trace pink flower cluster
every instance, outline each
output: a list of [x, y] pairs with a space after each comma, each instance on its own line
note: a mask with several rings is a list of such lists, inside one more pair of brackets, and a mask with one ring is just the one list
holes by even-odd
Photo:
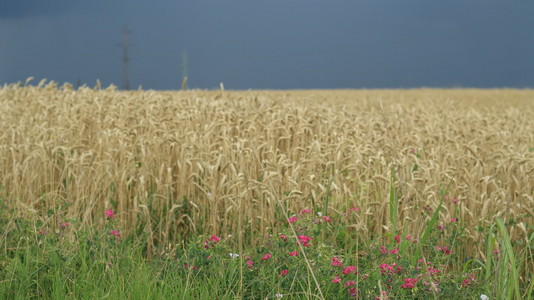
[[466, 278], [462, 281], [462, 285], [463, 287], [467, 287], [471, 285], [477, 281], [473, 274], [467, 274], [468, 278]]
[[397, 266], [396, 262], [394, 262], [394, 263], [390, 265], [388, 264], [382, 264], [378, 267], [381, 269], [381, 273], [382, 275], [386, 275], [399, 274], [402, 270], [402, 266]]
[[342, 271], [343, 274], [349, 274], [353, 273], [357, 274], [358, 273], [357, 268], [356, 266], [347, 266], [349, 267], [345, 267]]
[[309, 241], [313, 240], [312, 239], [312, 238], [305, 235], [299, 235], [298, 238], [299, 242], [305, 247], [309, 247]]
[[115, 236], [115, 237], [118, 241], [119, 238], [120, 240], [121, 234], [119, 231], [115, 230], [111, 230], [110, 233], [110, 235]]
[[216, 235], [212, 235], [211, 237], [207, 239], [204, 243], [204, 248], [207, 249], [215, 246], [221, 239], [221, 238]]
[[291, 217], [287, 220], [289, 224], [290, 223], [295, 223], [298, 219], [299, 218], [294, 216], [292, 217]]
[[381, 246], [379, 252], [380, 250], [381, 254], [386, 255], [390, 253], [395, 255], [399, 253], [399, 249], [397, 248], [391, 249], [393, 250], [388, 250], [385, 246]]
[[349, 212], [356, 212], [356, 213], [360, 211], [360, 208], [358, 207], [353, 207], [349, 209]]
[[332, 266], [341, 267], [342, 267], [342, 262], [336, 257], [338, 256], [334, 256], [332, 259]]
[[428, 275], [431, 276], [438, 275], [442, 272], [440, 270], [432, 268], [433, 267], [429, 267], [428, 270]]
[[109, 209], [105, 211], [105, 213], [106, 217], [110, 219], [115, 218], [115, 214], [113, 210], [111, 209]]
[[[342, 275], [358, 274], [359, 273], [356, 266], [348, 266], [344, 268], [343, 267], [342, 262], [337, 256], [333, 256], [335, 257], [332, 257], [332, 261], [331, 265], [335, 267], [338, 267], [343, 268], [341, 272]], [[346, 279], [347, 280], [343, 285], [343, 286], [348, 288], [347, 291], [348, 292], [350, 296], [355, 297], [360, 293], [356, 288], [357, 287], [352, 287], [357, 283], [353, 280], [350, 280], [348, 276]], [[339, 276], [341, 275], [337, 275], [330, 281], [333, 283], [340, 283], [344, 280]], [[365, 279], [367, 277], [361, 276]]]
[[447, 255], [450, 255], [451, 254], [451, 250], [446, 247], [447, 246], [439, 247], [441, 246], [437, 246], [435, 247], [437, 251], [440, 251]]
[[403, 279], [405, 283], [402, 285], [401, 286], [402, 288], [407, 289], [409, 288], [410, 289], [414, 288], [418, 280], [418, 278], [407, 278]]

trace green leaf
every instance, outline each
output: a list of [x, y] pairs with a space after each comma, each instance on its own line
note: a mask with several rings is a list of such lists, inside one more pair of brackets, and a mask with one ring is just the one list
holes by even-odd
[[513, 249], [507, 229], [505, 225], [501, 219], [497, 217], [495, 221], [496, 221], [497, 227], [502, 237], [502, 242], [504, 245], [504, 251], [508, 258], [510, 262], [508, 266], [512, 273], [512, 278], [508, 279], [511, 280], [511, 284], [509, 292], [509, 299], [511, 299], [515, 291], [515, 298], [520, 300], [519, 279], [515, 257]]

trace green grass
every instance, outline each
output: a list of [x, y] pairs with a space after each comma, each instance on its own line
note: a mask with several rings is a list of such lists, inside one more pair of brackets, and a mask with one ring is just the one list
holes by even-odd
[[[0, 299], [275, 299], [283, 295], [283, 299], [352, 299], [351, 293], [362, 299], [373, 299], [385, 292], [389, 299], [479, 299], [482, 293], [493, 299], [532, 299], [532, 280], [521, 279], [525, 265], [532, 263], [531, 244], [522, 251], [515, 251], [504, 223], [499, 218], [488, 230], [486, 244], [486, 258], [472, 258], [467, 260], [453, 250], [457, 230], [438, 230], [435, 221], [439, 212], [439, 206], [418, 241], [407, 239], [406, 233], [398, 236], [399, 243], [393, 238], [364, 241], [358, 239], [358, 232], [348, 232], [346, 225], [355, 219], [357, 211], [329, 216], [331, 220], [312, 214], [295, 213], [298, 218], [293, 224], [297, 236], [311, 238], [308, 243], [303, 241], [297, 246], [298, 239], [289, 227], [278, 235], [263, 237], [260, 247], [248, 247], [240, 245], [231, 237], [199, 236], [181, 246], [176, 245], [159, 249], [159, 255], [148, 260], [143, 241], [146, 237], [133, 235], [116, 237], [110, 231], [121, 226], [119, 220], [102, 216], [104, 226], [90, 229], [77, 229], [76, 224], [44, 230], [33, 220], [15, 219], [12, 211], [2, 210], [0, 223], [6, 230], [1, 237], [0, 270]], [[436, 248], [439, 243], [441, 247], [445, 241], [452, 241], [448, 246], [452, 253]], [[333, 266], [333, 256], [342, 261], [342, 266]], [[349, 265], [357, 268], [347, 274], [342, 273]], [[501, 251], [499, 255], [493, 254], [496, 245]], [[410, 287], [406, 280], [417, 280]], [[240, 252], [238, 257], [232, 257], [230, 253]]]

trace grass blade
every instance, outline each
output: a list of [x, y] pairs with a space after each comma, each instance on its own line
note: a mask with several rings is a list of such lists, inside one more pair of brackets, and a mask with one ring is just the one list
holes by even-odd
[[511, 242], [508, 233], [506, 226], [500, 218], [496, 218], [495, 222], [500, 233], [502, 241], [503, 247], [504, 252], [507, 257], [509, 261], [508, 266], [511, 272], [511, 278], [508, 279], [510, 283], [508, 287], [508, 299], [520, 299], [519, 280], [518, 272], [516, 262], [515, 256]]

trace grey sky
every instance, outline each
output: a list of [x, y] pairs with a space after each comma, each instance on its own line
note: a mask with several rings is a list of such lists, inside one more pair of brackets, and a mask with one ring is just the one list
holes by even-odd
[[130, 81], [132, 87], [142, 86], [149, 89], [176, 89], [180, 87], [182, 72], [182, 52], [187, 50], [189, 61], [189, 88], [216, 88], [222, 81], [227, 89], [374, 88], [453, 87], [534, 87], [534, 1], [500, 1], [488, 0], [436, 1], [282, 0], [257, 1], [253, 0], [219, 0], [169, 1], [102, 0], [84, 1], [2, 0], [0, 4], [0, 84], [21, 81], [29, 77], [74, 83], [78, 80], [92, 86], [98, 77], [105, 86], [112, 83], [120, 86], [122, 77], [121, 47], [116, 46], [121, 40], [121, 31], [126, 24], [132, 32], [129, 40], [136, 45], [130, 48]]

